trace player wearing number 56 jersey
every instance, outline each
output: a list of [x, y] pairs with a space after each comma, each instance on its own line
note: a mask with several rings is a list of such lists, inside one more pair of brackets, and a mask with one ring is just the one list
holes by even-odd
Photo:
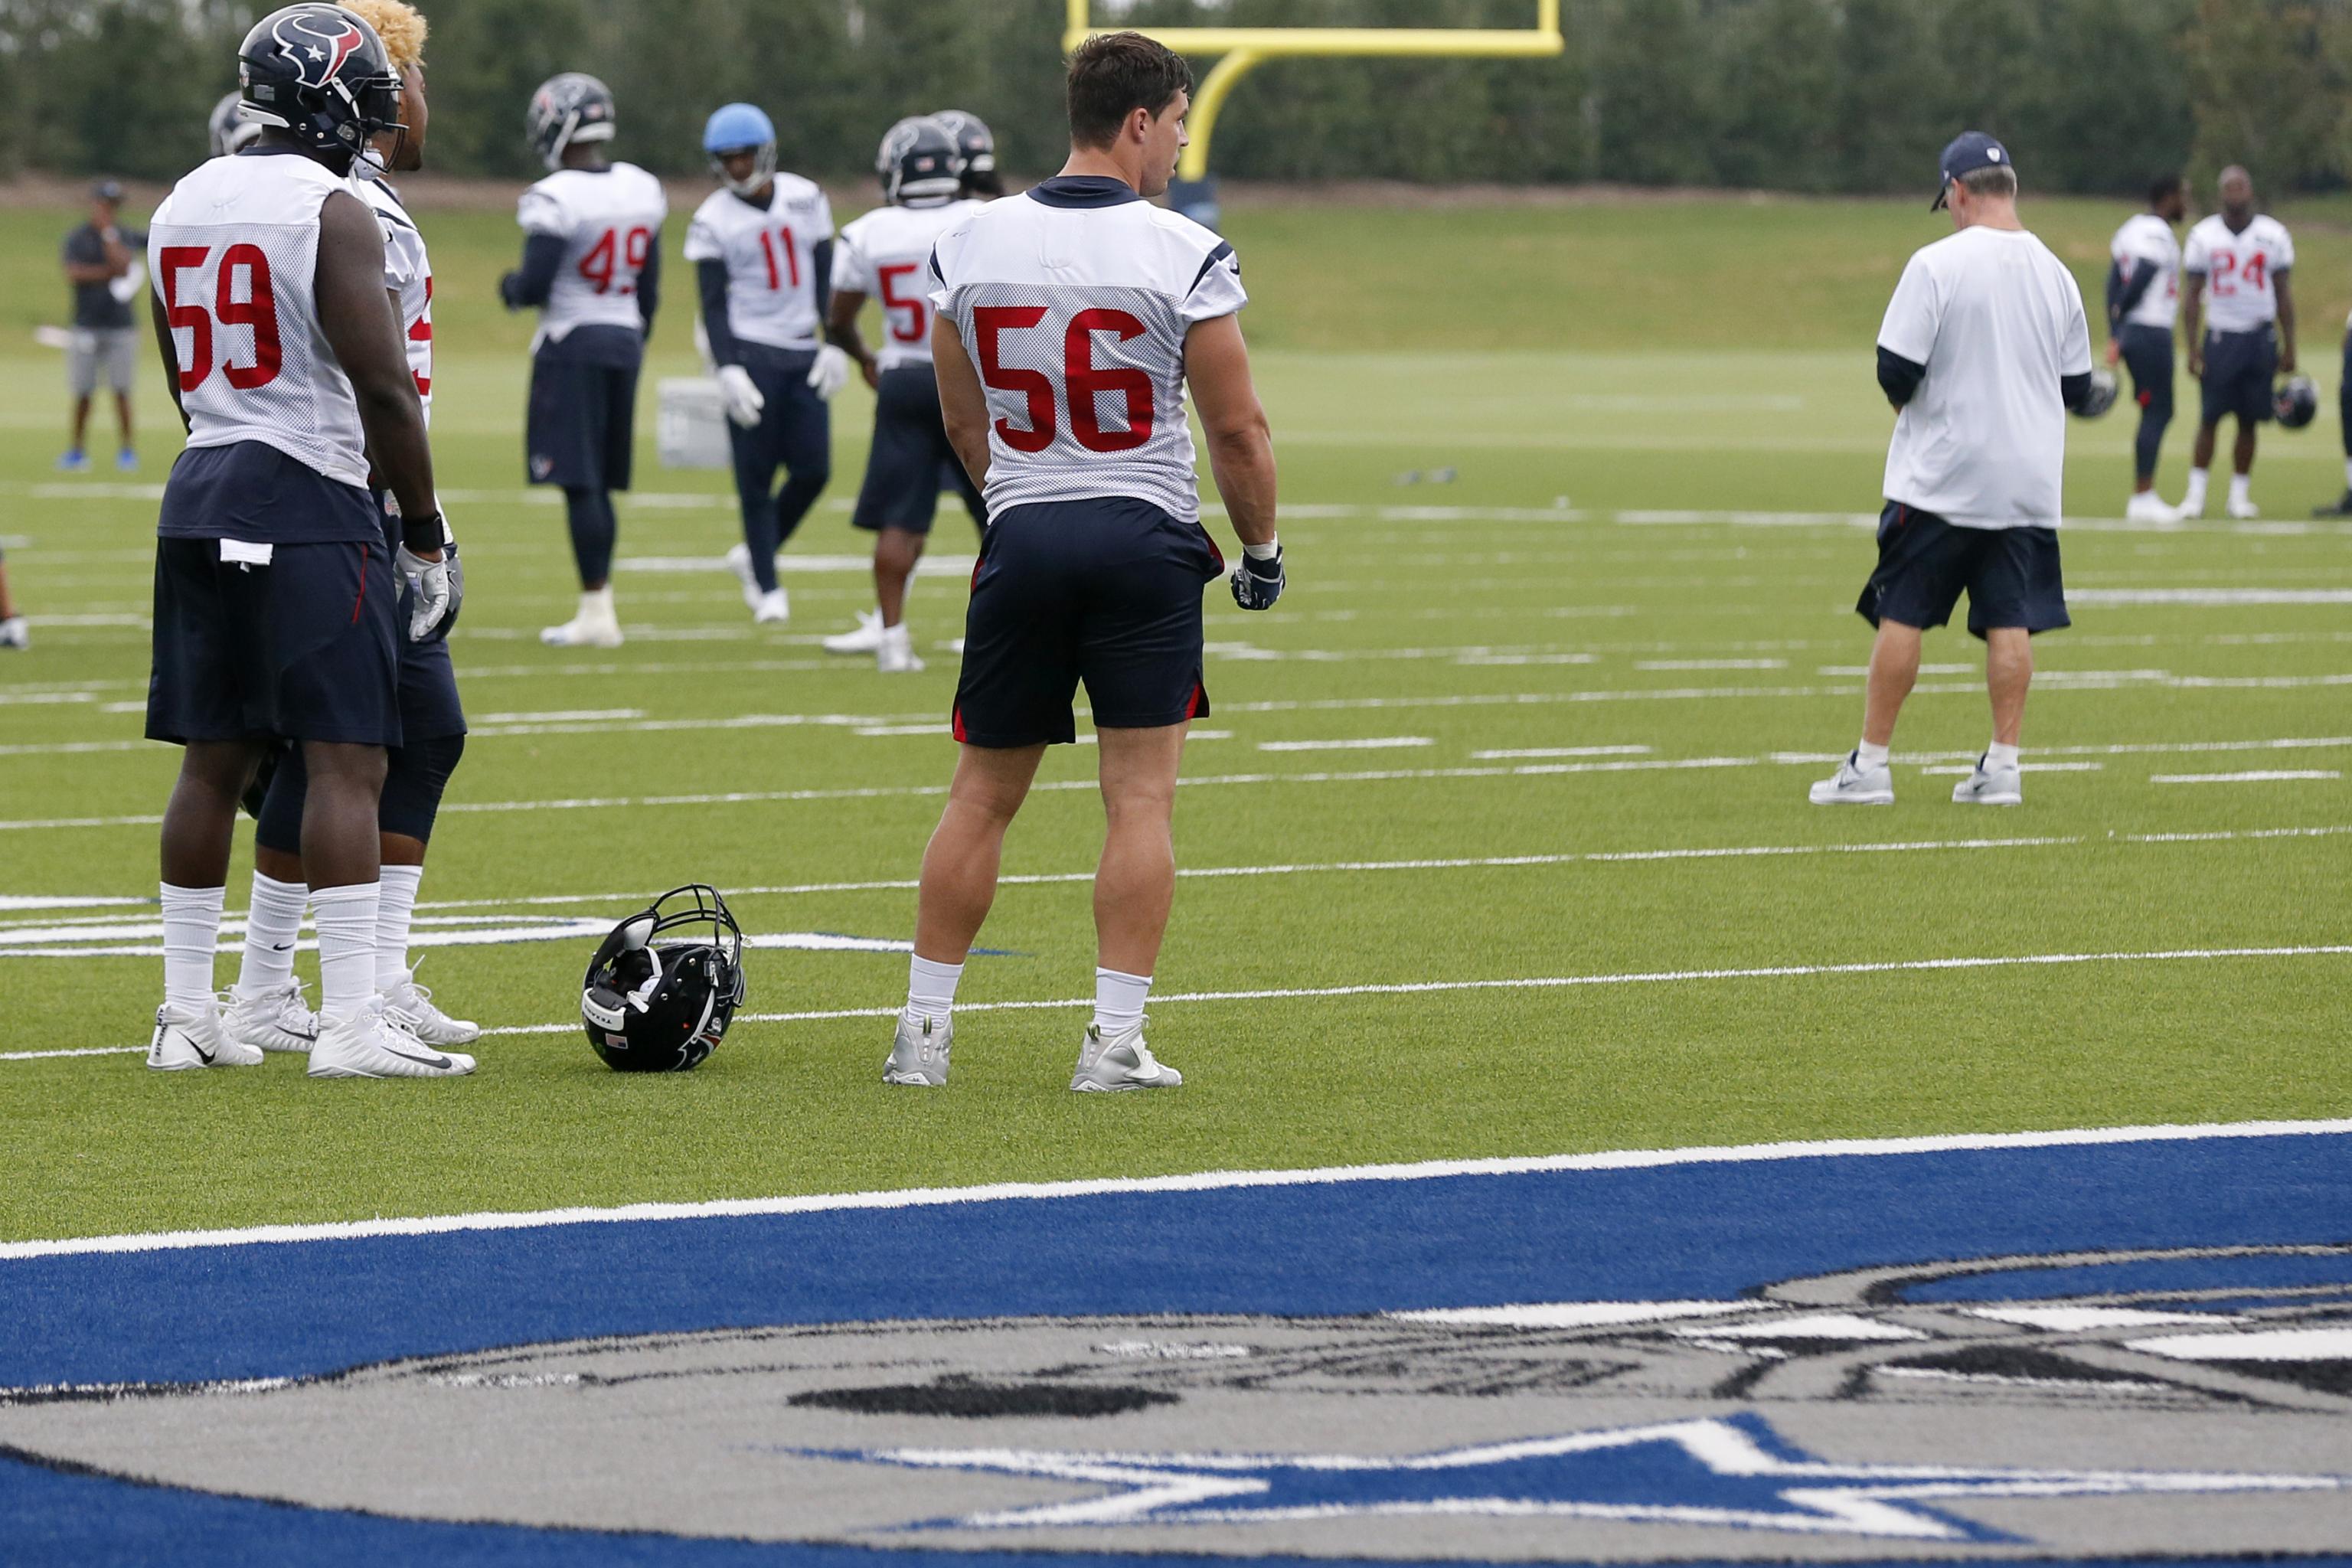
[[1074, 741], [1073, 698], [1083, 681], [1091, 705], [1108, 830], [1096, 884], [1098, 994], [1070, 1085], [1076, 1090], [1155, 1089], [1182, 1081], [1144, 1045], [1142, 1011], [1174, 889], [1170, 819], [1187, 723], [1203, 713], [1202, 584], [1223, 572], [1222, 556], [1202, 528], [1185, 408], [1188, 385], [1205, 430], [1219, 494], [1247, 557], [1231, 585], [1244, 609], [1267, 609], [1283, 589], [1272, 445], [1235, 314], [1246, 301], [1232, 247], [1204, 227], [1144, 200], [1165, 192], [1183, 146], [1192, 81], [1185, 61], [1157, 42], [1132, 32], [1096, 36], [1075, 52], [1066, 81], [1072, 151], [1059, 176], [977, 210], [939, 241], [932, 260], [933, 347], [946, 428], [991, 513], [972, 589], [953, 725], [961, 750], [946, 811], [924, 858], [909, 990], [884, 1077], [890, 1083], [937, 1087], [947, 1079], [954, 984], [992, 898], [1004, 834], [1048, 744]]
[[609, 581], [617, 529], [610, 492], [630, 488], [635, 392], [644, 345], [658, 305], [660, 240], [667, 203], [659, 181], [640, 167], [609, 160], [605, 147], [615, 132], [614, 104], [609, 89], [594, 78], [575, 72], [552, 77], [535, 92], [526, 119], [530, 141], [551, 174], [524, 193], [517, 215], [526, 237], [521, 266], [500, 280], [500, 295], [509, 309], [539, 308], [526, 441], [528, 480], [562, 488], [582, 591], [579, 611], [571, 622], [541, 631], [550, 646], [616, 647], [622, 640]]
[[[781, 623], [789, 617], [789, 600], [776, 581], [774, 559], [830, 480], [829, 400], [847, 380], [847, 360], [820, 338], [830, 282], [834, 228], [829, 203], [817, 185], [795, 174], [777, 172], [775, 128], [765, 113], [748, 102], [724, 105], [707, 121], [703, 145], [722, 187], [700, 205], [688, 229], [684, 253], [696, 267], [703, 327], [729, 409], [730, 446], [744, 539], [727, 554], [757, 624]], [[780, 493], [774, 484], [779, 468], [787, 475]]]
[[2254, 188], [2244, 168], [2231, 166], [2220, 176], [2221, 211], [2200, 221], [2189, 232], [2183, 248], [2185, 334], [2190, 374], [2201, 382], [2201, 409], [2188, 489], [2180, 508], [2183, 517], [2202, 515], [2219, 423], [2232, 416], [2238, 424], [2228, 510], [2232, 518], [2250, 519], [2259, 514], [2249, 490], [2260, 423], [2273, 417], [2275, 376], [2295, 370], [2295, 321], [2290, 279], [2295, 253], [2288, 231], [2273, 218], [2254, 210]]

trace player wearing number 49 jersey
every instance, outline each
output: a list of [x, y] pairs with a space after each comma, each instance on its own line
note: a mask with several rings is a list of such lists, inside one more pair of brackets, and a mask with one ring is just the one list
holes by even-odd
[[635, 165], [609, 160], [605, 146], [615, 133], [615, 109], [611, 92], [594, 77], [567, 71], [544, 82], [533, 95], [526, 119], [530, 142], [551, 172], [520, 199], [517, 218], [526, 236], [521, 266], [500, 280], [500, 296], [510, 310], [537, 307], [541, 317], [534, 342], [527, 436], [527, 478], [562, 489], [582, 591], [579, 611], [570, 623], [543, 629], [541, 639], [551, 646], [616, 647], [622, 639], [609, 580], [617, 527], [610, 494], [630, 488], [635, 392], [644, 346], [658, 305], [660, 240], [667, 203], [658, 179]]
[[1070, 1087], [1093, 1091], [1171, 1088], [1182, 1080], [1144, 1045], [1142, 1012], [1174, 890], [1171, 816], [1187, 723], [1203, 713], [1202, 584], [1223, 572], [1223, 559], [1202, 525], [1185, 408], [1188, 385], [1207, 436], [1215, 483], [1247, 557], [1230, 585], [1243, 609], [1268, 609], [1283, 591], [1272, 444], [1236, 317], [1245, 300], [1232, 249], [1209, 230], [1143, 199], [1165, 192], [1183, 145], [1192, 80], [1182, 58], [1129, 31], [1093, 37], [1073, 55], [1066, 84], [1072, 152], [1059, 176], [976, 211], [940, 240], [931, 263], [935, 364], [948, 435], [987, 500], [990, 519], [972, 589], [953, 725], [961, 750], [946, 811], [924, 857], [909, 989], [884, 1076], [887, 1083], [930, 1087], [947, 1080], [954, 984], [992, 898], [1003, 838], [1048, 744], [1075, 740], [1072, 699], [1083, 681], [1092, 710], [1108, 830], [1097, 879], [1097, 995]]

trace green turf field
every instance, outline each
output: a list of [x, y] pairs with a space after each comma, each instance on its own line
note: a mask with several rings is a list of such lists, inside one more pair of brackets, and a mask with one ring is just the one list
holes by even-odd
[[[696, 1075], [636, 1080], [606, 1073], [576, 1032], [576, 984], [594, 937], [427, 947], [423, 979], [492, 1034], [476, 1078], [441, 1084], [312, 1084], [290, 1058], [246, 1073], [151, 1076], [131, 1053], [0, 1060], [0, 1239], [466, 1210], [1758, 1140], [2342, 1114], [2347, 1068], [2352, 533], [2295, 520], [2342, 487], [2331, 399], [2352, 251], [2334, 207], [2296, 214], [2306, 352], [2330, 403], [2318, 427], [2267, 437], [2255, 489], [2273, 521], [2126, 531], [2128, 413], [2073, 431], [2065, 554], [2077, 627], [2042, 642], [2023, 809], [1974, 813], [1948, 805], [1949, 775], [1987, 737], [1976, 645], [1941, 632], [1899, 739], [1896, 807], [1825, 815], [1803, 793], [1857, 732], [1867, 630], [1854, 616], [1889, 418], [1870, 379], [1870, 337], [1904, 255], [1943, 231], [1920, 201], [1387, 210], [1234, 205], [1229, 226], [1257, 300], [1246, 317], [1283, 465], [1291, 595], [1260, 617], [1212, 600], [1210, 689], [1178, 819], [1181, 882], [1150, 1038], [1189, 1079], [1181, 1094], [1085, 1100], [1064, 1091], [1082, 1008], [967, 1012], [953, 1089], [922, 1097], [879, 1085], [887, 1017], [903, 994], [898, 952], [767, 947], [751, 957], [749, 1016]], [[930, 669], [894, 679], [814, 646], [869, 600], [845, 512], [865, 456], [863, 390], [836, 404], [835, 485], [793, 546], [793, 623], [754, 632], [718, 558], [735, 532], [720, 475], [655, 468], [649, 417], [616, 580], [629, 645], [609, 656], [543, 650], [535, 631], [569, 615], [572, 586], [559, 509], [520, 483], [523, 325], [489, 303], [514, 233], [501, 214], [424, 214], [437, 268], [436, 458], [470, 586], [457, 656], [476, 731], [436, 837], [423, 897], [427, 935], [613, 920], [677, 880], [716, 881], [753, 934], [904, 938], [918, 859], [953, 759], [944, 731], [971, 531], [948, 515], [909, 614]], [[163, 394], [149, 386], [144, 472], [59, 477], [61, 366], [26, 335], [63, 306], [52, 248], [70, 215], [14, 210], [0, 252], [0, 531], [36, 647], [0, 658], [0, 895], [152, 900], [156, 827], [175, 754], [139, 740]], [[1006, 887], [962, 987], [967, 1005], [1090, 996], [1087, 871], [1100, 836], [1084, 747], [1055, 753], [1008, 847]], [[161, 983], [153, 941], [133, 906], [0, 909], [8, 1053], [142, 1045]], [[2095, 300], [2113, 205], [2028, 203]], [[685, 373], [686, 316], [674, 304], [647, 377]], [[1979, 967], [1900, 967], [1946, 959], [2216, 953]], [[2175, 425], [2161, 488], [2178, 494], [2189, 432]]]

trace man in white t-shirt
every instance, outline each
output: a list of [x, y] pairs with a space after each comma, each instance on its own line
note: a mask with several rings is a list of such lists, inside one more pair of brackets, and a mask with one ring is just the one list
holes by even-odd
[[2019, 748], [2035, 632], [2067, 626], [2058, 543], [2066, 409], [2082, 407], [2093, 384], [2088, 328], [2079, 289], [2068, 269], [2016, 216], [2017, 179], [2005, 147], [1988, 134], [1965, 132], [1943, 151], [1937, 209], [1948, 204], [1958, 233], [1916, 252], [1904, 270], [1878, 336], [1878, 381], [1899, 415], [1886, 461], [1877, 565], [1856, 606], [1878, 631], [1870, 665], [1863, 739], [1832, 777], [1811, 787], [1814, 804], [1893, 804], [1890, 745], [1898, 713], [1917, 676], [1923, 630], [1946, 624], [1963, 589], [1969, 597], [1969, 630], [1985, 640], [1993, 738], [1972, 774], [1954, 790], [1956, 804], [2014, 805], [2021, 802]]
[[2260, 515], [2250, 490], [2259, 424], [2273, 416], [2276, 376], [2295, 371], [2295, 318], [2289, 275], [2295, 258], [2291, 236], [2275, 219], [2255, 211], [2253, 185], [2245, 169], [2231, 165], [2218, 182], [2222, 209], [2193, 226], [2183, 247], [2184, 327], [2189, 374], [2201, 384], [2200, 420], [2180, 515], [2198, 518], [2203, 511], [2220, 420], [2234, 416], [2238, 426], [2228, 507], [2230, 516], [2245, 521]]
[[2179, 515], [2155, 491], [2155, 478], [2162, 438], [2174, 413], [2174, 333], [2178, 310], [2181, 253], [2174, 229], [2186, 213], [2187, 184], [2178, 174], [2158, 178], [2149, 188], [2147, 208], [2126, 220], [2111, 240], [2105, 306], [2110, 333], [2105, 360], [2111, 369], [2120, 362], [2129, 368], [2141, 416], [2135, 444], [2135, 482], [2125, 517], [2135, 521], [2170, 522]]

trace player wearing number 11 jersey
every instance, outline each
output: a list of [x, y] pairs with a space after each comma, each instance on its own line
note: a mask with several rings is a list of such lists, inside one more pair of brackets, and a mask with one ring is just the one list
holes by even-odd
[[635, 165], [609, 160], [605, 146], [615, 132], [614, 100], [601, 80], [569, 71], [541, 85], [526, 117], [530, 139], [551, 173], [520, 198], [517, 218], [526, 236], [521, 266], [500, 280], [500, 295], [510, 310], [537, 306], [541, 319], [534, 342], [527, 435], [528, 479], [562, 488], [582, 592], [574, 619], [541, 631], [550, 646], [617, 647], [622, 639], [609, 580], [617, 527], [610, 493], [630, 488], [635, 390], [644, 349], [658, 303], [661, 227], [667, 215], [667, 196], [656, 177]]
[[1202, 584], [1223, 574], [1223, 560], [1202, 526], [1185, 393], [1200, 414], [1220, 495], [1247, 558], [1231, 585], [1244, 610], [1270, 608], [1283, 588], [1272, 445], [1236, 318], [1246, 299], [1232, 247], [1209, 230], [1144, 199], [1165, 192], [1183, 145], [1192, 80], [1183, 58], [1129, 31], [1091, 37], [1073, 57], [1066, 87], [1072, 152], [1060, 175], [977, 210], [939, 241], [929, 265], [937, 375], [947, 431], [991, 514], [971, 592], [952, 731], [962, 745], [946, 810], [924, 857], [909, 989], [884, 1077], [891, 1084], [933, 1087], [947, 1081], [954, 984], [992, 898], [1003, 837], [1047, 746], [1075, 740], [1073, 697], [1083, 681], [1091, 705], [1108, 830], [1095, 885], [1098, 990], [1070, 1088], [1096, 1091], [1171, 1088], [1182, 1080], [1144, 1045], [1142, 1011], [1174, 891], [1171, 816], [1187, 723], [1204, 713]]

